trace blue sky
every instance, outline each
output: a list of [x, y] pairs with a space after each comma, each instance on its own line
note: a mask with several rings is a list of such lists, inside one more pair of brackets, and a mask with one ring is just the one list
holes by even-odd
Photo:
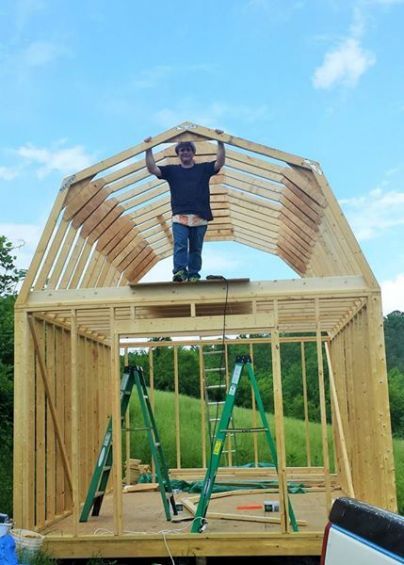
[[[404, 308], [404, 46], [402, 38], [404, 23], [404, 0], [207, 0], [194, 2], [126, 0], [1, 0], [0, 15], [0, 232], [22, 247], [16, 250], [19, 264], [27, 267], [63, 177], [184, 121], [190, 121], [319, 161], [383, 289], [384, 312]], [[235, 244], [206, 244], [203, 275], [211, 273], [265, 279], [296, 277], [280, 260]], [[148, 275], [148, 280], [170, 277], [171, 261], [166, 259]]]

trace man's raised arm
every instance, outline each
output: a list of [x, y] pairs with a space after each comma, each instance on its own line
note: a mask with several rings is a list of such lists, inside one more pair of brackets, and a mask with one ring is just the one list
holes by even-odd
[[[216, 173], [217, 172], [224, 166], [225, 162], [225, 150], [224, 143], [221, 141], [217, 141], [218, 145], [217, 149], [216, 160], [214, 165], [214, 169]], [[218, 134], [222, 134], [224, 132], [221, 130], [215, 130]]]
[[[160, 168], [156, 165], [153, 153], [152, 148], [147, 148], [145, 154], [145, 158], [146, 166], [149, 172], [159, 178], [161, 178], [161, 172]], [[151, 141], [151, 137], [149, 137], [144, 140], [146, 144], [147, 143]]]

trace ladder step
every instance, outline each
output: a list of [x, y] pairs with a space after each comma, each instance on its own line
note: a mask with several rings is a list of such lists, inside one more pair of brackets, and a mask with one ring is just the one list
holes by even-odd
[[209, 401], [207, 404], [210, 406], [224, 405], [225, 403], [225, 401]]
[[222, 453], [226, 454], [227, 453], [236, 453], [236, 450], [234, 449], [230, 449], [232, 450], [222, 450]]
[[206, 389], [220, 389], [227, 388], [227, 385], [225, 384], [218, 384], [214, 385], [208, 385], [207, 384]]
[[246, 433], [263, 432], [267, 431], [266, 428], [262, 427], [263, 428], [235, 428], [225, 429], [221, 429], [220, 432], [233, 433]]
[[219, 422], [220, 420], [220, 418], [209, 418], [209, 422]]
[[204, 371], [205, 373], [221, 371], [225, 371], [227, 369], [224, 367], [219, 367], [217, 368], [213, 368], [205, 369]]

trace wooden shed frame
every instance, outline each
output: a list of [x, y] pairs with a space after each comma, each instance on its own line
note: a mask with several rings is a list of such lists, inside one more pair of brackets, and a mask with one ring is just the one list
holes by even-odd
[[[327, 355], [336, 460], [335, 480], [345, 493], [395, 512], [396, 498], [380, 288], [317, 162], [187, 122], [64, 179], [16, 303], [15, 322], [14, 518], [17, 527], [45, 531], [72, 515], [72, 529], [68, 535], [47, 535], [46, 542], [55, 556], [165, 556], [167, 539], [174, 555], [307, 555], [320, 554], [322, 531], [290, 533], [286, 504], [282, 505], [280, 532], [260, 533], [183, 534], [169, 537], [125, 535], [122, 514], [122, 460], [120, 406], [120, 353], [128, 347], [128, 338], [163, 336], [213, 336], [222, 331], [224, 292], [228, 290], [227, 334], [265, 333], [270, 335], [281, 503], [285, 496], [286, 478], [295, 472], [286, 465], [283, 429], [282, 377], [279, 347], [284, 335], [293, 335], [296, 342], [314, 340], [317, 344], [324, 451], [322, 468], [329, 506], [331, 499], [324, 393], [323, 354]], [[150, 177], [144, 162], [145, 148], [161, 146], [155, 156], [157, 164], [175, 162], [173, 142], [192, 140], [197, 146], [197, 160], [213, 160], [218, 139], [226, 143], [226, 166], [211, 181], [211, 198], [214, 217], [207, 232], [206, 241], [234, 241], [281, 257], [299, 276], [298, 280], [215, 282], [179, 286], [172, 283], [137, 284], [156, 263], [172, 254], [169, 189], [164, 181]], [[114, 464], [113, 469], [113, 535], [100, 538], [79, 533], [79, 514], [108, 416], [113, 415]], [[308, 467], [301, 474], [314, 471]]]

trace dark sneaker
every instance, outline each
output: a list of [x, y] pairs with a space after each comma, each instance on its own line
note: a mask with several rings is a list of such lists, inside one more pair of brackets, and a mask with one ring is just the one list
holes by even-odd
[[175, 282], [183, 282], [188, 280], [187, 272], [184, 270], [180, 270], [175, 273], [174, 272], [173, 279], [171, 279]]
[[188, 278], [188, 282], [190, 282], [194, 283], [199, 281], [200, 280], [200, 276], [198, 275], [190, 275]]

